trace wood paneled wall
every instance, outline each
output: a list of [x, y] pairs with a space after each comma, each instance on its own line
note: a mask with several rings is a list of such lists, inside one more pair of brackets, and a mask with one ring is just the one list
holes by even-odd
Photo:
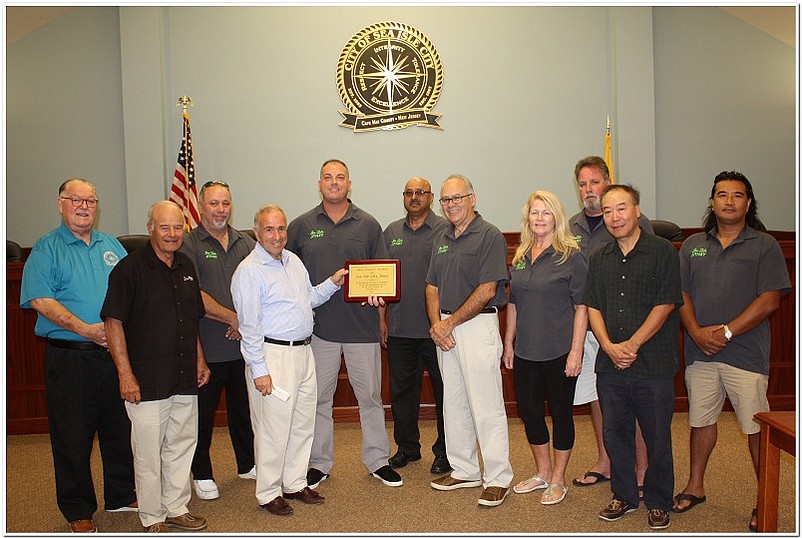
[[[36, 315], [33, 310], [20, 308], [19, 301], [23, 263], [8, 263], [7, 268], [7, 287], [6, 412], [7, 434], [46, 433], [48, 429], [43, 367], [44, 355], [44, 341], [34, 335]], [[772, 410], [795, 410], [796, 360], [795, 354], [796, 344], [796, 294], [795, 283], [796, 249], [795, 234], [786, 232], [774, 233], [780, 242], [793, 288], [791, 293], [783, 297], [779, 309], [770, 319], [772, 338], [768, 395]], [[359, 418], [356, 398], [348, 382], [344, 364], [340, 372], [334, 400], [334, 419], [338, 422], [357, 422]], [[502, 376], [506, 408], [509, 416], [518, 416], [512, 373], [502, 367]], [[428, 377], [424, 376], [421, 400], [421, 418], [434, 419], [434, 399]], [[684, 383], [684, 364], [675, 380], [675, 410], [687, 411], [687, 394]], [[387, 419], [391, 418], [389, 403], [390, 399], [386, 351], [382, 349], [382, 393]], [[518, 243], [518, 233], [506, 233], [509, 263]], [[223, 397], [215, 420], [217, 425], [226, 425]], [[576, 413], [587, 413], [587, 405], [576, 408]], [[685, 237], [699, 229], [685, 229]], [[504, 325], [504, 310], [500, 313], [502, 332]]]

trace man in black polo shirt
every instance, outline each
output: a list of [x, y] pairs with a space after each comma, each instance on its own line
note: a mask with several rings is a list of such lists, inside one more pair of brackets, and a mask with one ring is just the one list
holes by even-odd
[[388, 225], [383, 234], [390, 257], [401, 262], [401, 288], [403, 296], [399, 302], [388, 304], [389, 325], [380, 313], [382, 344], [387, 348], [392, 404], [394, 438], [399, 450], [388, 461], [393, 468], [400, 468], [420, 458], [420, 432], [418, 426], [421, 386], [424, 368], [428, 371], [435, 400], [438, 436], [432, 448], [435, 458], [430, 470], [434, 474], [442, 474], [451, 470], [446, 454], [442, 407], [443, 391], [442, 379], [437, 361], [436, 348], [429, 334], [429, 325], [426, 314], [424, 289], [434, 240], [447, 227], [448, 222], [430, 210], [434, 198], [429, 181], [416, 177], [408, 180], [403, 191], [403, 201], [407, 216]]
[[679, 367], [679, 319], [675, 307], [682, 304], [678, 257], [675, 249], [667, 240], [642, 232], [638, 224], [640, 213], [638, 192], [630, 186], [616, 184], [607, 188], [602, 197], [602, 208], [606, 227], [615, 240], [594, 253], [589, 261], [589, 276], [583, 303], [588, 306], [590, 323], [600, 345], [596, 366], [598, 390], [604, 418], [604, 439], [611, 461], [611, 481], [613, 500], [599, 514], [600, 518], [612, 521], [637, 508], [640, 502], [635, 469], [635, 421], [639, 422], [647, 448], [649, 465], [645, 475], [643, 500], [649, 509], [648, 522], [651, 529], [668, 528], [674, 480], [671, 438], [671, 422], [674, 404], [673, 379]]
[[220, 181], [211, 181], [204, 184], [199, 193], [200, 225], [186, 236], [180, 251], [189, 257], [197, 271], [206, 315], [200, 321], [199, 330], [205, 356], [211, 372], [210, 382], [199, 389], [198, 397], [199, 411], [198, 441], [192, 464], [193, 485], [198, 499], [209, 500], [219, 498], [219, 490], [213, 474], [210, 452], [215, 415], [223, 388], [225, 388], [228, 429], [236, 460], [238, 476], [245, 479], [255, 479], [254, 441], [245, 376], [245, 364], [240, 351], [240, 335], [230, 287], [233, 274], [239, 264], [254, 248], [255, 242], [250, 236], [235, 229], [229, 223], [233, 206], [229, 185]]
[[190, 469], [197, 438], [197, 389], [208, 382], [209, 374], [198, 334], [198, 321], [205, 313], [195, 270], [189, 258], [178, 250], [182, 243], [184, 231], [183, 214], [175, 203], [162, 200], [149, 209], [147, 227], [150, 237], [149, 243], [120, 261], [110, 275], [108, 290], [101, 312], [111, 353], [118, 370], [120, 393], [132, 425], [131, 435], [140, 519], [147, 532], [167, 532], [167, 526], [186, 531], [203, 530], [207, 524], [204, 518], [190, 514], [187, 507], [191, 496]]

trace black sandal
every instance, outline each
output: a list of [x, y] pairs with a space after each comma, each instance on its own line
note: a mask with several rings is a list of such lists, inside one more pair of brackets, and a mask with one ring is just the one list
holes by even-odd
[[758, 527], [757, 523], [758, 515], [758, 509], [754, 508], [752, 512], [750, 520], [748, 526], [750, 532], [757, 532], [757, 527]]

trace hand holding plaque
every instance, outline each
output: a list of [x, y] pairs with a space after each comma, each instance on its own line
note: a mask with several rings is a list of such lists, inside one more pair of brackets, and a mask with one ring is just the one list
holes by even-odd
[[345, 302], [366, 302], [370, 296], [382, 297], [385, 302], [397, 302], [400, 298], [400, 261], [396, 259], [377, 259], [373, 260], [353, 260], [345, 262], [344, 267], [348, 272], [345, 276], [345, 282], [343, 288]]

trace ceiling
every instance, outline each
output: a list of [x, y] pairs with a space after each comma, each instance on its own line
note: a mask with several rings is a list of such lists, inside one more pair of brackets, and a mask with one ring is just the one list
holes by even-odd
[[[734, 6], [719, 8], [770, 35], [792, 47], [796, 47], [796, 6]], [[41, 6], [6, 6], [6, 39], [7, 45], [12, 43], [70, 9], [72, 7]]]

